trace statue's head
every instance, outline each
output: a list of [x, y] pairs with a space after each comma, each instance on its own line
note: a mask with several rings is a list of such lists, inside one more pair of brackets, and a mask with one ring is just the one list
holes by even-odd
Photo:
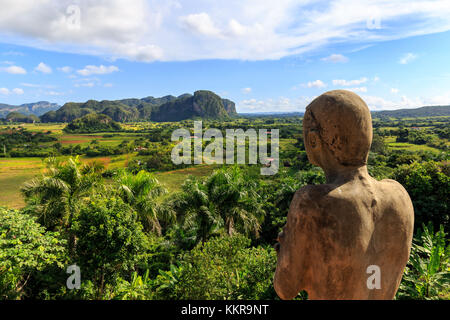
[[320, 95], [307, 106], [303, 121], [303, 130], [305, 146], [309, 161], [313, 164], [323, 167], [330, 166], [360, 166], [366, 164], [372, 140], [372, 121], [370, 112], [364, 101], [356, 94], [352, 92], [344, 90], [333, 90]]

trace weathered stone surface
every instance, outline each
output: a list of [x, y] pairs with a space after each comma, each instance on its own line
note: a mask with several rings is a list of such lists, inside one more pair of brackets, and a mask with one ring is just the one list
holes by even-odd
[[[303, 122], [305, 146], [310, 163], [323, 167], [328, 183], [321, 185], [308, 185], [297, 191], [292, 201], [287, 218], [287, 222], [279, 236], [277, 247], [278, 258], [274, 281], [275, 290], [281, 299], [292, 299], [302, 290], [306, 290], [310, 299], [393, 299], [398, 288], [410, 251], [413, 232], [414, 213], [412, 203], [406, 190], [397, 182], [389, 179], [377, 181], [367, 173], [367, 159], [372, 139], [372, 121], [368, 107], [359, 96], [349, 91], [335, 90], [323, 94], [317, 98], [307, 107]], [[380, 267], [380, 289], [368, 289], [367, 280], [372, 275], [367, 273], [367, 268], [373, 265]]]

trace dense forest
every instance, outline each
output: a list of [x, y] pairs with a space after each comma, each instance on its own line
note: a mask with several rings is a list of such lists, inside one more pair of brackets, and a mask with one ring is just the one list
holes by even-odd
[[[42, 170], [15, 188], [25, 203], [19, 207], [5, 206], [0, 208], [0, 299], [278, 299], [272, 283], [276, 262], [276, 253], [272, 247], [279, 231], [285, 223], [290, 202], [296, 190], [306, 185], [325, 183], [324, 171], [309, 164], [305, 151], [300, 116], [275, 116], [204, 119], [204, 128], [218, 128], [222, 133], [231, 128], [280, 129], [280, 171], [274, 176], [260, 176], [260, 164], [246, 165], [175, 166], [169, 157], [175, 142], [171, 141], [171, 133], [178, 128], [193, 128], [193, 120], [166, 123], [148, 122], [121, 123], [121, 130], [93, 134], [88, 132], [90, 125], [97, 126], [104, 120], [107, 126], [114, 123], [108, 115], [90, 114], [65, 126], [38, 124], [5, 124], [0, 131], [0, 163], [15, 166], [13, 180], [21, 170], [19, 163], [38, 157], [43, 159]], [[396, 299], [449, 299], [450, 277], [449, 214], [450, 210], [449, 117], [438, 118], [373, 119], [374, 135], [368, 166], [370, 174], [378, 180], [389, 178], [399, 181], [411, 196], [415, 211], [415, 230], [412, 251]], [[81, 269], [81, 288], [70, 290], [66, 285], [67, 267], [75, 264]], [[211, 109], [201, 109], [207, 113], [222, 106], [207, 102]], [[307, 299], [307, 292], [301, 292], [295, 299]], [[190, 96], [184, 96], [196, 103], [203, 103]], [[131, 105], [139, 101], [127, 101]]]

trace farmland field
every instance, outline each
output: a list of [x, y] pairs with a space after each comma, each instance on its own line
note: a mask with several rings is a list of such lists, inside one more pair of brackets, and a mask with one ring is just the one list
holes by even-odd
[[[80, 156], [81, 162], [97, 161], [103, 163], [106, 169], [114, 170], [127, 167], [131, 161], [137, 157], [140, 153], [136, 151], [136, 147], [127, 147], [131, 142], [135, 145], [140, 141], [139, 148], [144, 149], [142, 142], [146, 142], [147, 147], [153, 144], [148, 142], [149, 135], [144, 132], [148, 130], [158, 130], [162, 132], [172, 125], [168, 123], [160, 123], [143, 122], [123, 124], [127, 132], [108, 132], [84, 134], [78, 133], [66, 133], [62, 131], [66, 124], [40, 124], [0, 125], [0, 132], [8, 132], [13, 128], [21, 127], [28, 131], [35, 133], [47, 133], [54, 138], [54, 142], [42, 142], [39, 147], [52, 151], [52, 146], [57, 142], [61, 144], [61, 148], [75, 147], [91, 149], [96, 147], [113, 148], [120, 151], [125, 148], [129, 148], [122, 154]], [[0, 158], [0, 182], [1, 186], [0, 205], [4, 205], [14, 208], [21, 208], [25, 204], [19, 191], [22, 184], [43, 172], [44, 165], [41, 157], [13, 157], [11, 158]], [[179, 169], [175, 167], [161, 171], [153, 170], [159, 181], [170, 191], [178, 191], [186, 177], [190, 175], [199, 177], [208, 175], [218, 166], [208, 165], [202, 165]], [[396, 136], [385, 136], [384, 141], [389, 149], [393, 151], [421, 152], [426, 151], [438, 154], [443, 151], [434, 147], [423, 144], [415, 144], [407, 142], [396, 142]], [[289, 155], [296, 150], [295, 144], [297, 140], [291, 133], [280, 139], [280, 152]], [[289, 122], [280, 122], [276, 124], [282, 132], [301, 123], [301, 119], [296, 118]], [[399, 120], [395, 119], [376, 129], [397, 132]], [[250, 122], [257, 127], [270, 127], [263, 119], [255, 118]], [[250, 121], [245, 119], [236, 119], [232, 125], [248, 125]], [[422, 130], [431, 130], [432, 127], [424, 117]], [[62, 160], [67, 159], [70, 155], [55, 155]], [[182, 124], [187, 127], [192, 127], [192, 121]], [[157, 142], [157, 148], [163, 147], [164, 143]], [[380, 123], [380, 119], [375, 119], [374, 123]], [[170, 152], [170, 149], [166, 149], [165, 153]], [[444, 140], [448, 146], [448, 140]], [[442, 121], [446, 119], [438, 118]]]
[[42, 160], [38, 158], [0, 158], [0, 184], [1, 188], [0, 197], [0, 206], [5, 206], [15, 208], [19, 208], [24, 206], [24, 202], [19, 190], [21, 185], [35, 176], [39, 174], [44, 167]]

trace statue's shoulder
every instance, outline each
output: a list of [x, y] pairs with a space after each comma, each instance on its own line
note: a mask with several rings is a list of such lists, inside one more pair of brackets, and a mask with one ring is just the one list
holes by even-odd
[[386, 197], [384, 198], [392, 199], [393, 201], [400, 200], [411, 201], [410, 197], [408, 193], [404, 187], [398, 182], [394, 180], [390, 179], [383, 179], [385, 180], [378, 181], [377, 184], [378, 191]]
[[378, 181], [379, 186], [390, 190], [394, 190], [400, 192], [406, 192], [405, 188], [398, 182], [394, 180], [390, 179], [384, 179], [380, 181]]
[[301, 188], [297, 190], [294, 196], [304, 200], [307, 201], [312, 198], [315, 200], [318, 199], [322, 198], [328, 194], [332, 189], [333, 188], [331, 185], [325, 184], [322, 184], [318, 185], [306, 185]]
[[348, 214], [352, 215], [359, 207], [361, 202], [367, 197], [366, 193], [359, 192], [359, 189], [355, 191], [355, 187], [350, 184], [337, 185], [333, 184], [323, 184], [319, 185], [308, 185], [303, 187], [296, 192], [291, 203], [291, 209], [299, 213], [304, 214], [313, 215], [317, 214], [321, 216], [324, 214], [328, 217], [334, 216], [341, 217]]
[[301, 210], [302, 212], [309, 211], [313, 211], [318, 212], [322, 208], [324, 203], [328, 202], [329, 193], [333, 188], [331, 185], [324, 184], [320, 185], [307, 185], [303, 187], [296, 191], [292, 200], [291, 205], [291, 210]]
[[398, 182], [394, 180], [390, 179], [385, 179], [378, 182], [378, 191], [386, 201], [390, 202], [391, 205], [406, 208], [410, 211], [413, 211], [412, 201], [408, 193], [404, 187]]

